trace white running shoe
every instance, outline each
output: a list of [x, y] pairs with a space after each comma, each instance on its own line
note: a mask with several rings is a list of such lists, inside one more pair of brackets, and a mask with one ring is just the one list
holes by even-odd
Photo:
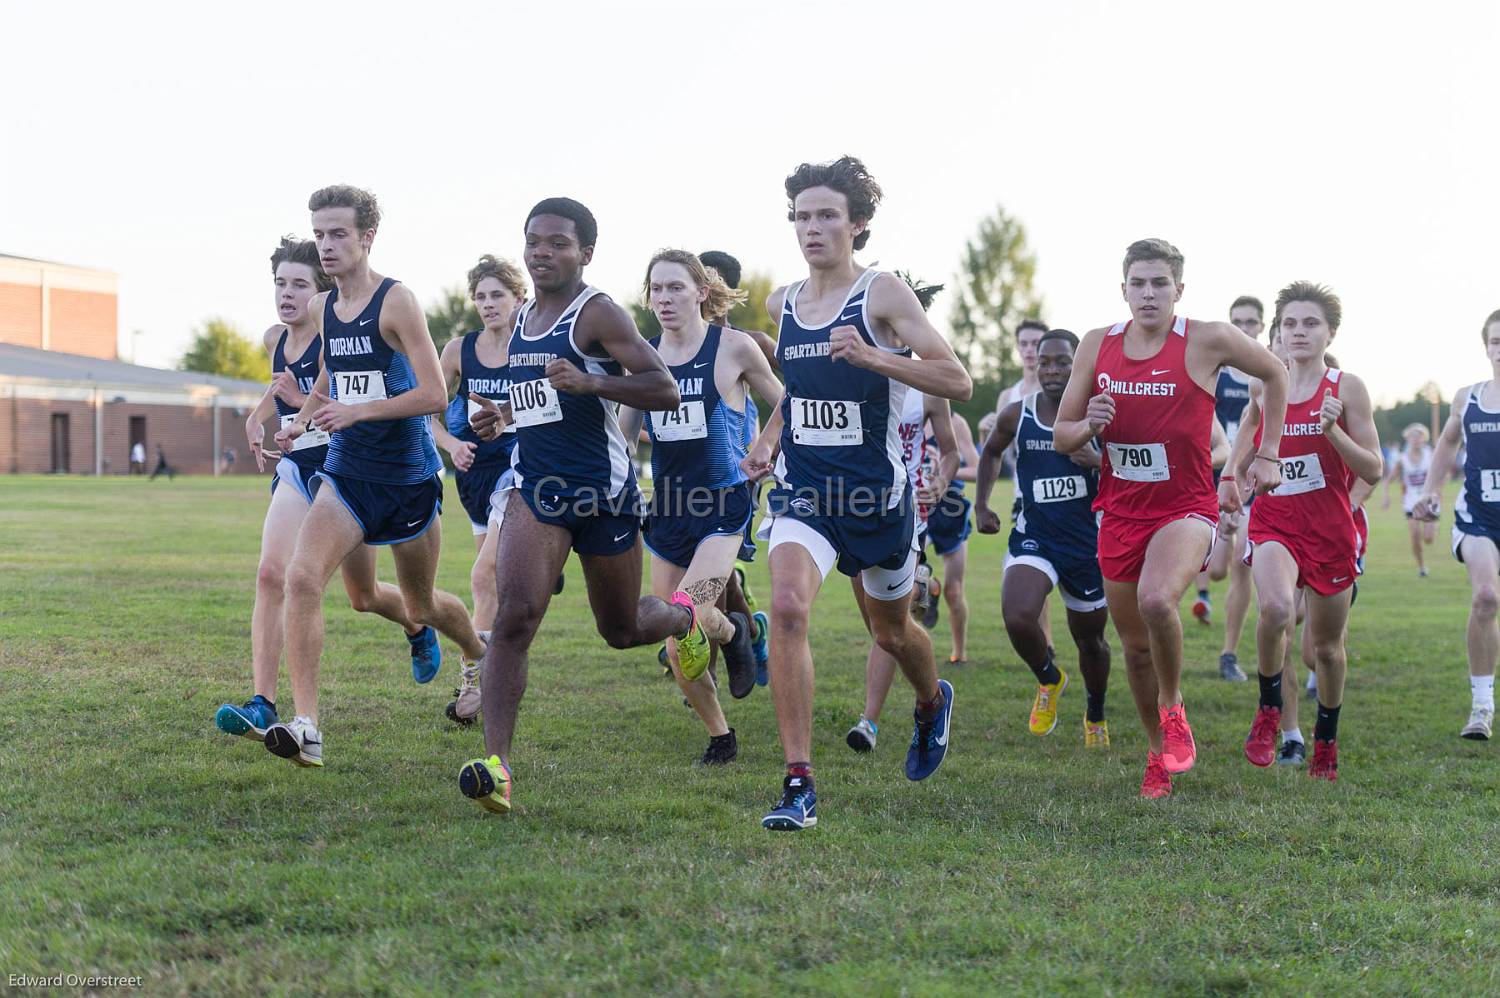
[[1461, 738], [1472, 740], [1488, 741], [1491, 737], [1494, 712], [1493, 707], [1479, 706], [1474, 706], [1467, 724], [1461, 732]]
[[472, 723], [481, 711], [481, 703], [479, 685], [479, 662], [463, 662], [461, 668], [461, 685], [454, 690], [455, 699], [448, 704], [445, 711], [447, 717], [459, 725], [466, 726]]
[[850, 748], [859, 753], [866, 753], [872, 751], [876, 744], [877, 738], [877, 726], [862, 716], [856, 725], [851, 728], [846, 736], [846, 742]]
[[275, 755], [288, 759], [304, 767], [323, 767], [321, 734], [309, 717], [297, 716], [289, 723], [278, 723], [267, 729], [265, 737], [266, 748]]

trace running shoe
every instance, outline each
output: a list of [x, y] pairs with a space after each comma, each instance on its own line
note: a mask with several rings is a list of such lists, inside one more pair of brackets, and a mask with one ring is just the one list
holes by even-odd
[[1308, 700], [1316, 700], [1318, 690], [1316, 672], [1309, 671], [1307, 680], [1305, 686], [1305, 695]]
[[700, 765], [708, 766], [713, 765], [723, 765], [733, 761], [737, 756], [737, 742], [735, 729], [730, 728], [726, 735], [720, 736], [711, 736], [709, 744], [700, 760]]
[[1303, 765], [1305, 758], [1305, 746], [1301, 740], [1283, 741], [1277, 760], [1277, 765], [1293, 767]]
[[743, 613], [735, 611], [728, 614], [728, 618], [734, 629], [732, 639], [721, 647], [725, 662], [731, 696], [735, 699], [743, 699], [754, 689], [756, 667], [751, 638], [752, 625]]
[[784, 781], [783, 794], [778, 804], [762, 818], [762, 827], [777, 831], [798, 831], [816, 826], [816, 796], [811, 779], [798, 776], [787, 776]]
[[1226, 652], [1221, 654], [1219, 661], [1219, 670], [1221, 679], [1226, 681], [1239, 682], [1247, 681], [1248, 677], [1239, 667], [1236, 653]]
[[941, 602], [938, 591], [939, 582], [934, 578], [929, 585], [927, 607], [923, 615], [921, 622], [925, 629], [930, 631], [934, 629], [939, 621]]
[[308, 717], [297, 716], [291, 723], [276, 723], [267, 728], [265, 735], [265, 745], [268, 750], [279, 757], [288, 759], [304, 767], [323, 767], [321, 734]]
[[251, 738], [258, 741], [264, 741], [266, 730], [279, 721], [274, 705], [257, 693], [241, 707], [226, 703], [220, 706], [215, 715], [215, 725], [226, 734]]
[[769, 653], [768, 641], [769, 631], [769, 618], [763, 611], [755, 611], [751, 617], [755, 626], [755, 636], [752, 642], [752, 649], [755, 657], [756, 667], [756, 674], [755, 681], [757, 686], [767, 686], [769, 679], [768, 667]]
[[1185, 704], [1179, 703], [1168, 707], [1159, 708], [1160, 728], [1163, 736], [1162, 763], [1168, 772], [1175, 775], [1191, 770], [1195, 762], [1196, 754], [1194, 737], [1185, 716]]
[[1474, 706], [1467, 724], [1461, 732], [1461, 737], [1468, 740], [1486, 741], [1491, 738], [1493, 717], [1494, 712], [1492, 707]]
[[1148, 751], [1147, 763], [1140, 791], [1140, 797], [1151, 799], [1163, 798], [1172, 794], [1172, 785], [1171, 776], [1164, 763], [1163, 754]]
[[756, 599], [748, 584], [747, 574], [742, 566], [737, 563], [734, 569], [735, 574], [746, 603], [752, 617], [758, 612]]
[[905, 772], [909, 780], [920, 781], [935, 773], [945, 758], [948, 748], [954, 697], [953, 688], [947, 680], [938, 679], [938, 687], [943, 695], [944, 703], [933, 718], [925, 721], [914, 711], [914, 733], [907, 753]]
[[1209, 625], [1211, 622], [1211, 603], [1208, 598], [1200, 596], [1196, 599], [1192, 605], [1192, 614], [1202, 625]]
[[454, 699], [447, 705], [445, 713], [448, 718], [461, 726], [470, 726], [481, 711], [481, 700], [479, 686], [479, 663], [463, 662], [461, 669], [461, 685], [454, 689]]
[[441, 649], [436, 631], [431, 626], [424, 626], [416, 635], [408, 635], [408, 640], [411, 646], [411, 663], [413, 679], [419, 684], [428, 683], [438, 675], [441, 665]]
[[1053, 730], [1057, 722], [1058, 702], [1068, 683], [1067, 674], [1059, 668], [1060, 680], [1054, 684], [1039, 684], [1029, 719], [1029, 727], [1032, 734], [1038, 736], [1045, 736]]
[[1313, 758], [1307, 770], [1309, 777], [1335, 782], [1337, 778], [1337, 748], [1336, 741], [1323, 741], [1315, 739], [1314, 744]]
[[685, 679], [692, 682], [702, 676], [710, 664], [710, 644], [696, 618], [696, 609], [690, 596], [679, 589], [671, 597], [670, 604], [683, 607], [690, 613], [690, 623], [686, 635], [677, 637], [677, 648], [678, 664]]
[[846, 742], [851, 749], [860, 753], [868, 753], [875, 748], [877, 740], [877, 725], [868, 719], [861, 717], [856, 725], [849, 730], [846, 736]]
[[1279, 731], [1281, 712], [1280, 708], [1261, 705], [1256, 712], [1250, 731], [1244, 744], [1244, 754], [1248, 761], [1255, 766], [1263, 768], [1270, 767], [1275, 760], [1276, 737]]
[[508, 768], [497, 755], [492, 755], [487, 759], [479, 758], [471, 760], [460, 769], [459, 784], [461, 793], [489, 812], [506, 813], [511, 810], [511, 775]]
[[916, 577], [913, 583], [910, 606], [910, 612], [913, 619], [919, 622], [925, 622], [930, 601], [930, 597], [927, 587], [927, 583], [923, 576], [923, 572], [926, 566], [920, 564], [916, 570]]
[[967, 660], [953, 655], [950, 655], [948, 662], [949, 666], [956, 667], [963, 667], [967, 665]]
[[1109, 734], [1106, 721], [1091, 722], [1084, 718], [1085, 749], [1106, 749], [1110, 747]]
[[[1424, 566], [1419, 569], [1419, 577], [1423, 578], [1428, 577], [1428, 569]], [[1316, 757], [1316, 750], [1315, 755]]]

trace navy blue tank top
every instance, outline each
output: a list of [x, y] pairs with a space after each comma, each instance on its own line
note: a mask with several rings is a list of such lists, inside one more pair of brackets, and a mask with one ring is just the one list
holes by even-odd
[[512, 411], [518, 434], [512, 462], [518, 486], [529, 480], [556, 496], [602, 495], [612, 499], [634, 481], [634, 470], [617, 419], [617, 407], [605, 399], [556, 391], [546, 378], [545, 369], [552, 360], [564, 359], [590, 374], [618, 375], [621, 367], [609, 357], [585, 355], [577, 347], [571, 334], [584, 305], [600, 291], [587, 285], [549, 328], [533, 335], [526, 334], [526, 321], [537, 301], [528, 301], [517, 313], [509, 351]]
[[[721, 489], [735, 486], [746, 479], [739, 463], [746, 455], [745, 432], [746, 413], [729, 408], [718, 391], [714, 373], [722, 337], [722, 326], [710, 325], [696, 355], [684, 363], [668, 367], [679, 388], [681, 404], [671, 412], [646, 412], [644, 423], [653, 444], [651, 461], [653, 484], [657, 491], [684, 491], [695, 488]], [[660, 350], [660, 336], [650, 341], [653, 348]]]
[[1215, 416], [1224, 429], [1229, 442], [1233, 443], [1243, 418], [1244, 411], [1250, 399], [1249, 378], [1224, 366], [1219, 370], [1215, 388]]
[[[416, 380], [407, 357], [387, 344], [379, 332], [380, 311], [389, 289], [398, 282], [385, 277], [361, 313], [348, 323], [338, 318], [334, 306], [338, 296], [336, 287], [325, 299], [323, 332], [325, 365], [328, 370], [332, 398], [350, 405], [398, 396], [416, 387]], [[442, 469], [426, 415], [396, 419], [360, 422], [333, 434], [324, 468], [332, 475], [388, 484], [416, 484], [434, 476]]]
[[470, 392], [500, 403], [509, 402], [509, 384], [508, 364], [493, 367], [482, 364], [477, 353], [477, 338], [484, 332], [480, 330], [463, 335], [460, 345], [461, 370], [458, 388], [445, 413], [445, 426], [458, 439], [475, 445], [473, 467], [510, 463], [516, 438], [514, 424], [507, 425], [506, 431], [492, 441], [482, 441], [468, 423], [471, 410], [469, 399]]
[[[285, 347], [290, 335], [290, 327], [284, 328], [272, 355], [272, 375], [289, 368], [303, 395], [311, 392], [321, 368], [322, 337], [315, 335], [297, 361], [287, 362]], [[310, 429], [295, 441], [288, 456], [300, 465], [311, 467], [321, 467], [327, 455], [327, 435]], [[284, 403], [279, 396], [272, 396], [279, 426], [286, 426], [299, 410]]]
[[1025, 397], [1017, 430], [1016, 492], [1020, 507], [1013, 532], [1023, 537], [1035, 537], [1061, 549], [1075, 551], [1092, 556], [1097, 548], [1097, 519], [1091, 507], [1098, 491], [1098, 471], [1080, 466], [1054, 449], [1053, 426], [1042, 425], [1036, 413], [1037, 392]]
[[[1465, 450], [1463, 487], [1455, 504], [1455, 516], [1461, 528], [1470, 528], [1470, 532], [1481, 531], [1500, 540], [1500, 413], [1488, 411], [1481, 405], [1481, 393], [1488, 383], [1479, 383], [1470, 387], [1468, 400], [1462, 415], [1462, 428]], [[1432, 468], [1428, 474], [1441, 475], [1444, 470]]]
[[899, 427], [908, 386], [866, 369], [830, 359], [830, 335], [835, 326], [853, 326], [869, 346], [908, 357], [910, 349], [893, 350], [876, 342], [865, 310], [869, 287], [879, 272], [868, 268], [855, 281], [842, 308], [825, 324], [807, 327], [796, 313], [796, 298], [805, 281], [787, 289], [780, 319], [777, 354], [784, 378], [782, 450], [775, 474], [785, 488], [829, 498], [840, 492], [847, 496], [852, 490], [873, 490], [888, 496], [887, 509], [899, 505], [909, 488]]

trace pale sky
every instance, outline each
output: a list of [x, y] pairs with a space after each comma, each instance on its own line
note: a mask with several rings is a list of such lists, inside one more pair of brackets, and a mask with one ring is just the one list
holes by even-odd
[[[373, 2], [224, 5], [8, 3], [0, 75], [7, 96], [0, 164], [0, 252], [109, 268], [119, 273], [122, 357], [140, 328], [139, 362], [172, 366], [197, 323], [218, 314], [255, 336], [274, 320], [268, 257], [282, 232], [307, 234], [310, 191], [340, 181], [373, 189], [385, 211], [372, 262], [429, 302], [486, 251], [519, 260], [524, 215], [539, 198], [560, 194], [583, 200], [599, 219], [600, 239], [588, 280], [622, 299], [633, 294], [655, 248], [725, 249], [782, 282], [804, 273], [783, 201], [782, 180], [801, 161], [860, 155], [886, 191], [863, 260], [952, 284], [964, 242], [997, 203], [1024, 222], [1037, 255], [1048, 321], [1080, 331], [1125, 317], [1118, 265], [1126, 244], [1145, 235], [1169, 238], [1187, 254], [1183, 315], [1219, 319], [1240, 292], [1269, 299], [1291, 279], [1325, 281], [1343, 296], [1345, 320], [1333, 349], [1382, 402], [1408, 397], [1430, 378], [1448, 393], [1487, 374], [1478, 329], [1500, 302], [1500, 209], [1494, 180], [1500, 159], [1500, 7], [1493, 3], [1284, 2], [1014, 3], [880, 2], [420, 4]], [[933, 306], [944, 329], [952, 296]]]

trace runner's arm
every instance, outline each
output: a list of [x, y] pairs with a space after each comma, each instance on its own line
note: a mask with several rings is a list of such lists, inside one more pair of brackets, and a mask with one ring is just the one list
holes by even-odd
[[1102, 431], [1103, 424], [1096, 430], [1089, 417], [1089, 405], [1094, 398], [1109, 399], [1108, 393], [1095, 394], [1096, 362], [1101, 342], [1106, 330], [1096, 329], [1086, 334], [1075, 352], [1070, 377], [1062, 398], [1054, 425], [1053, 439], [1056, 452], [1070, 454], [1082, 448]]
[[437, 351], [431, 337], [424, 314], [413, 292], [403, 284], [397, 284], [388, 291], [380, 312], [379, 330], [382, 337], [408, 359], [415, 384], [412, 389], [392, 397], [346, 406], [324, 396], [323, 407], [336, 406], [349, 411], [340, 419], [352, 423], [367, 421], [382, 421], [424, 416], [441, 412], [447, 400], [447, 392]]
[[1211, 423], [1210, 453], [1212, 466], [1216, 469], [1220, 469], [1224, 467], [1230, 452], [1230, 447], [1226, 432], [1216, 418], [1215, 418]]
[[1278, 460], [1280, 442], [1284, 425], [1287, 398], [1288, 374], [1285, 365], [1269, 350], [1234, 327], [1224, 323], [1207, 324], [1221, 343], [1220, 362], [1236, 368], [1261, 382], [1262, 397], [1260, 402], [1262, 438], [1256, 453], [1272, 461]]
[[956, 474], [956, 480], [970, 482], [977, 481], [978, 453], [975, 445], [973, 433], [963, 415], [955, 415], [953, 421], [955, 435], [962, 464]]
[[1338, 398], [1326, 391], [1323, 406], [1324, 413], [1331, 411], [1330, 407], [1337, 410], [1337, 417], [1325, 431], [1325, 437], [1337, 450], [1347, 466], [1361, 479], [1373, 485], [1382, 479], [1383, 464], [1378, 435], [1373, 419], [1372, 406], [1368, 391], [1361, 379], [1346, 372], [1342, 377], [1341, 389]]
[[[461, 373], [461, 337], [455, 337], [446, 343], [440, 356], [440, 367], [450, 402]], [[454, 447], [464, 443], [447, 429], [445, 410], [432, 414], [432, 432], [437, 445], [452, 454]]]
[[677, 384], [657, 352], [642, 336], [627, 312], [615, 302], [601, 295], [590, 299], [579, 314], [575, 330], [579, 350], [589, 354], [595, 346], [600, 348], [629, 373], [622, 375], [589, 374], [566, 360], [554, 360], [547, 366], [547, 375], [554, 388], [574, 394], [591, 395], [642, 410], [663, 411], [676, 409], [681, 402]]
[[[1462, 415], [1468, 407], [1470, 388], [1466, 387], [1458, 391], [1453, 399], [1450, 415], [1437, 439], [1429, 466], [1429, 471], [1419, 504], [1425, 504], [1430, 517], [1435, 519], [1441, 507], [1441, 491], [1453, 466], [1462, 441]], [[1392, 464], [1391, 475], [1396, 474], [1400, 459]], [[1389, 476], [1386, 480], [1387, 503], [1389, 498]]]
[[[774, 409], [779, 409], [784, 388], [773, 372], [773, 366], [756, 339], [748, 332], [740, 330], [729, 330], [745, 335], [730, 337], [731, 358], [739, 365], [742, 378], [750, 388]], [[774, 343], [771, 351], [774, 355]]]
[[1022, 403], [1018, 401], [1012, 403], [1002, 410], [995, 421], [993, 429], [978, 452], [975, 511], [989, 511], [989, 499], [998, 476], [1002, 455], [1014, 440], [1018, 429]]
[[955, 478], [959, 469], [960, 458], [950, 405], [947, 399], [927, 395], [924, 401], [924, 423], [930, 420], [939, 451], [938, 479], [927, 487], [934, 503], [940, 501], [948, 486]]
[[618, 422], [627, 448], [627, 452], [633, 460], [638, 450], [644, 421], [644, 411], [627, 405], [623, 405], [619, 407]]
[[898, 342], [912, 350], [915, 357], [905, 357], [870, 345], [850, 326], [835, 327], [831, 335], [833, 350], [830, 355], [900, 382], [925, 393], [956, 401], [968, 401], [972, 396], [973, 384], [969, 374], [956, 357], [949, 343], [932, 325], [915, 294], [905, 282], [893, 276], [881, 275], [872, 282], [867, 293], [867, 310], [876, 321], [884, 323], [894, 334]]

